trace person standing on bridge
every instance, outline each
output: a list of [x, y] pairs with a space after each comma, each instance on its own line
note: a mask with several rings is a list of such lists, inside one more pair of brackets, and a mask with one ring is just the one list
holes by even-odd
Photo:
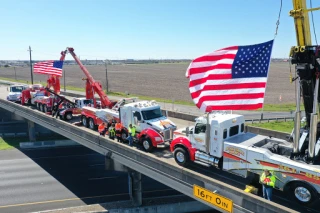
[[274, 175], [267, 169], [266, 168], [262, 174], [261, 173], [260, 180], [261, 185], [262, 183], [263, 192], [263, 196], [265, 199], [272, 200], [272, 193], [273, 189], [275, 186], [276, 179]]
[[122, 140], [121, 135], [123, 126], [122, 126], [121, 122], [117, 122], [115, 125], [116, 137], [118, 142], [122, 142]]
[[133, 138], [135, 135], [135, 130], [136, 132], [134, 125], [133, 127], [131, 123], [128, 128], [128, 135], [127, 139], [129, 142], [129, 146], [133, 146]]
[[102, 123], [98, 126], [98, 132], [99, 132], [101, 136], [105, 136], [107, 128], [106, 130], [106, 124], [104, 122]]

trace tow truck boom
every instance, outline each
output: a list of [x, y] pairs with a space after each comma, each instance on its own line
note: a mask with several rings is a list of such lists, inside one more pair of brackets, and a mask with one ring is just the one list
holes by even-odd
[[[290, 51], [291, 63], [296, 65], [296, 70], [298, 83], [296, 95], [296, 104], [295, 121], [293, 135], [294, 146], [293, 147], [292, 158], [304, 156], [305, 150], [308, 149], [307, 160], [313, 162], [315, 157], [315, 146], [317, 139], [317, 135], [319, 135], [317, 128], [318, 124], [318, 119], [317, 106], [319, 102], [320, 53], [320, 46], [312, 46], [312, 44], [308, 12], [311, 11], [319, 10], [320, 8], [316, 8], [306, 9], [306, 0], [292, 0], [293, 4], [293, 9], [288, 14], [294, 18], [295, 29], [296, 31], [297, 46], [293, 46]], [[307, 122], [300, 140], [300, 122], [301, 118], [300, 103], [300, 94], [302, 94]], [[305, 145], [305, 142], [308, 134], [308, 145]]]
[[74, 59], [80, 67], [82, 71], [83, 71], [87, 78], [85, 79], [86, 81], [86, 98], [89, 99], [93, 99], [94, 101], [94, 107], [96, 107], [97, 106], [96, 101], [94, 96], [95, 92], [99, 95], [101, 102], [101, 106], [102, 108], [106, 108], [106, 107], [111, 109], [113, 105], [113, 103], [112, 103], [104, 92], [100, 83], [100, 82], [95, 81], [94, 79], [86, 68], [81, 62], [74, 52], [74, 48], [70, 47], [67, 48], [67, 49], [69, 53], [73, 56]]

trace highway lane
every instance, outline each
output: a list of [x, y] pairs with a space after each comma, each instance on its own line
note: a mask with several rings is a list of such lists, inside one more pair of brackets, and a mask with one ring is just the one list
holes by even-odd
[[[10, 213], [23, 212], [29, 212], [76, 206], [115, 201], [125, 200], [129, 200], [127, 173], [104, 170], [104, 156], [82, 146], [68, 147], [48, 149], [10, 150], [0, 151], [0, 212]], [[167, 195], [177, 195], [179, 193], [147, 177], [143, 176], [142, 180], [143, 190], [143, 197], [155, 197]]]

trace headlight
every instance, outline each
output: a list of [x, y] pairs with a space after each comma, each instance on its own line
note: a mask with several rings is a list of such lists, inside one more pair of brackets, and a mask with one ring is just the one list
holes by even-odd
[[155, 137], [155, 141], [158, 142], [162, 141], [162, 138], [160, 137]]

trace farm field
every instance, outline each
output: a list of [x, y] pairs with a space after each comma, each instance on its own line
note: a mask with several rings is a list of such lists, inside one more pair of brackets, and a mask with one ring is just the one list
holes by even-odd
[[[122, 65], [108, 65], [108, 75], [109, 89], [113, 92], [129, 92], [130, 94], [141, 95], [160, 98], [176, 101], [179, 100], [192, 102], [188, 87], [189, 80], [184, 75], [189, 64], [185, 63], [173, 63], [171, 64], [148, 64], [130, 65], [126, 64]], [[289, 82], [289, 66], [288, 62], [272, 62], [269, 74], [266, 94], [265, 99], [265, 104], [274, 104], [295, 103], [295, 85]], [[65, 65], [64, 69], [66, 77], [66, 85], [71, 86], [84, 88], [85, 82], [80, 79], [86, 77], [78, 65]], [[104, 88], [106, 84], [105, 81], [106, 77], [104, 65], [86, 65], [86, 67], [96, 81], [99, 79]], [[16, 76], [17, 80], [30, 80], [30, 67], [16, 67]], [[12, 67], [8, 68], [0, 67], [0, 77], [15, 79], [15, 73]], [[45, 82], [47, 77], [44, 75], [34, 74], [34, 82]], [[63, 77], [61, 80], [61, 86], [63, 89]], [[294, 69], [292, 65], [292, 71], [294, 76]]]

